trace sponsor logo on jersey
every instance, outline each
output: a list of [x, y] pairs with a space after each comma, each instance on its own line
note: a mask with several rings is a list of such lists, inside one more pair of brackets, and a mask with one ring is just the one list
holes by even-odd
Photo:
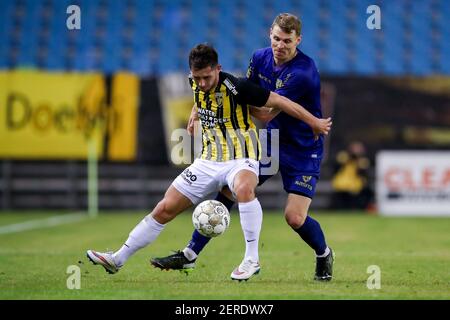
[[227, 77], [224, 81], [225, 86], [235, 95], [239, 94], [238, 93], [238, 90], [237, 92], [236, 88]]
[[[220, 124], [228, 122], [230, 120], [227, 118], [217, 118], [217, 114], [214, 111], [202, 108], [198, 108], [198, 115], [201, 120], [202, 126], [205, 127], [212, 129], [210, 128], [215, 128], [217, 124]], [[223, 96], [222, 99], [221, 103], [223, 103]]]
[[295, 184], [299, 186], [307, 189], [311, 191], [312, 191], [313, 188], [311, 184], [309, 184], [309, 183], [312, 178], [312, 176], [302, 176], [302, 179], [303, 181], [296, 180], [295, 183]]
[[260, 73], [259, 72], [258, 76], [260, 79], [268, 83], [271, 83], [271, 80]]

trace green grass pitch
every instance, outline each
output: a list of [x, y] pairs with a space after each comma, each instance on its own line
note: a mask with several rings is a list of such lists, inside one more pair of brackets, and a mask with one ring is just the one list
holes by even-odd
[[[260, 242], [261, 273], [247, 282], [233, 282], [229, 277], [232, 269], [240, 263], [244, 252], [244, 240], [236, 211], [232, 214], [231, 225], [224, 235], [211, 241], [197, 261], [197, 268], [188, 275], [175, 271], [161, 271], [150, 266], [148, 261], [151, 256], [168, 255], [170, 251], [183, 248], [190, 236], [192, 229], [190, 214], [184, 213], [170, 223], [155, 242], [132, 257], [121, 271], [114, 275], [107, 274], [101, 267], [90, 264], [85, 257], [86, 249], [105, 250], [114, 250], [121, 246], [130, 231], [144, 216], [144, 212], [120, 212], [108, 214], [103, 213], [97, 218], [47, 228], [0, 235], [0, 299], [178, 299], [182, 300], [205, 299], [381, 299], [450, 299], [450, 218], [389, 218], [358, 213], [347, 214], [332, 212], [312, 214], [321, 224], [329, 244], [336, 252], [334, 279], [328, 283], [319, 283], [313, 280], [315, 258], [312, 251], [287, 225], [281, 212], [265, 212]], [[55, 213], [0, 212], [0, 226], [50, 216]], [[367, 267], [375, 264], [381, 269], [381, 288], [369, 290], [367, 286]], [[66, 283], [69, 276], [66, 269], [72, 265], [79, 266], [81, 271], [80, 289], [68, 289]]]

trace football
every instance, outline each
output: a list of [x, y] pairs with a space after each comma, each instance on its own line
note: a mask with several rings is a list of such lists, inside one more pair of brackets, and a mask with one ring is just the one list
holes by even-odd
[[201, 234], [208, 237], [216, 237], [224, 233], [229, 226], [230, 222], [230, 215], [228, 210], [224, 204], [218, 201], [214, 200], [206, 200], [197, 205], [193, 213], [192, 217], [193, 225], [199, 232]]

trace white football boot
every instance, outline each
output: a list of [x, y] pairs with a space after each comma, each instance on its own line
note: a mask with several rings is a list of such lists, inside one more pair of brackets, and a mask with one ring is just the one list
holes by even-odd
[[87, 250], [86, 254], [87, 254], [88, 259], [95, 265], [99, 264], [99, 265], [103, 266], [108, 273], [113, 274], [118, 272], [120, 268], [120, 267], [115, 264], [113, 257], [113, 252], [107, 252], [105, 253], [97, 252], [93, 250]]
[[231, 279], [240, 281], [245, 280], [245, 281], [252, 277], [254, 275], [258, 274], [260, 271], [260, 266], [258, 262], [254, 262], [249, 259], [244, 259], [238, 267], [234, 269], [232, 273], [231, 274]]

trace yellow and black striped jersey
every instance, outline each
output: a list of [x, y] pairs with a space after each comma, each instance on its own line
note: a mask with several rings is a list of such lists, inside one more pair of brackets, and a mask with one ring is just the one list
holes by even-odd
[[250, 116], [249, 105], [259, 107], [265, 105], [271, 92], [254, 84], [249, 80], [241, 78], [237, 78], [228, 73], [220, 72], [219, 81], [216, 87], [207, 92], [201, 91], [190, 76], [189, 79], [194, 95], [194, 99], [197, 106], [198, 115], [202, 126], [202, 145], [201, 159], [210, 160], [219, 162], [243, 158], [248, 158], [259, 160], [261, 147], [259, 141], [256, 128]]

